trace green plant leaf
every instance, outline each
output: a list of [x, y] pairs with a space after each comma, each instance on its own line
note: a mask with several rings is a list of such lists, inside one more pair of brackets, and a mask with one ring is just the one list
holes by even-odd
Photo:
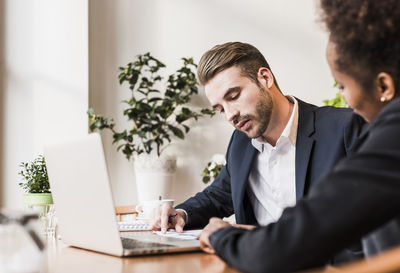
[[19, 186], [23, 188], [26, 192], [31, 193], [51, 193], [50, 187], [45, 160], [45, 158], [41, 155], [40, 155], [30, 163], [21, 162], [19, 166], [22, 170], [18, 174], [26, 181], [18, 183]]
[[115, 133], [113, 136], [113, 143], [119, 142], [121, 140], [125, 139], [127, 136], [127, 131], [125, 130], [121, 133]]
[[163, 99], [158, 97], [154, 97], [150, 99], [149, 98], [149, 102], [153, 102], [160, 101]]
[[188, 133], [190, 129], [189, 126], [182, 124], [181, 124], [184, 128], [185, 129], [185, 133]]
[[189, 119], [191, 117], [187, 115], [186, 115], [182, 113], [182, 114], [177, 115], [175, 119], [177, 121], [175, 122], [181, 123]]
[[201, 112], [202, 114], [207, 115], [213, 116], [217, 113], [216, 112], [214, 109], [204, 108], [206, 109], [202, 109]]
[[112, 118], [96, 115], [93, 109], [88, 109], [88, 116], [90, 119], [90, 123], [89, 127], [91, 131], [100, 131], [104, 129], [112, 130], [113, 138], [113, 143], [118, 143], [117, 149], [121, 151], [129, 159], [133, 154], [150, 153], [153, 149], [157, 149], [157, 154], [159, 155], [167, 143], [171, 142], [171, 134], [181, 139], [189, 132], [190, 128], [182, 123], [191, 119], [197, 120], [199, 116], [213, 116], [216, 111], [210, 110], [192, 111], [189, 107], [185, 106], [190, 100], [192, 95], [198, 93], [198, 86], [196, 78], [196, 65], [193, 58], [182, 58], [183, 65], [174, 73], [166, 77], [167, 80], [163, 82], [164, 77], [161, 73], [165, 65], [148, 52], [139, 56], [123, 67], [118, 67], [118, 80], [120, 84], [126, 83], [131, 91], [128, 99], [122, 101], [126, 107], [122, 112], [127, 119], [130, 127], [120, 132], [114, 129], [115, 123]]
[[348, 107], [348, 105], [344, 98], [339, 94], [341, 93], [337, 93], [335, 98], [329, 100], [329, 99], [323, 101], [323, 102], [326, 106], [343, 107]]
[[168, 125], [168, 128], [172, 131], [174, 135], [181, 139], [184, 139], [184, 133], [178, 128], [171, 125]]

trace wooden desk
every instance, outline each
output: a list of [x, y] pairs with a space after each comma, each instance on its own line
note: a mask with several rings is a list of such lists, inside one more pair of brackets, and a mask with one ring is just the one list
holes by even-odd
[[326, 269], [318, 271], [314, 271], [312, 272], [327, 273], [389, 273], [400, 272], [400, 247], [396, 247], [396, 248], [389, 250], [371, 258], [351, 263], [338, 267], [327, 267]]
[[55, 240], [49, 240], [48, 245], [47, 252], [44, 258], [43, 266], [40, 273], [125, 273], [129, 272], [158, 273], [168, 272], [175, 273], [189, 273], [193, 272], [210, 273], [236, 273], [239, 272], [230, 267], [218, 257], [215, 255], [211, 255], [200, 252], [177, 254], [169, 254], [149, 256], [122, 258], [66, 246], [62, 242]]
[[[131, 272], [158, 273], [162, 272], [185, 273], [197, 272], [208, 273], [237, 273], [238, 271], [232, 268], [215, 255], [206, 254], [202, 252], [198, 252], [179, 254], [171, 254], [148, 256], [121, 258], [99, 253], [66, 246], [61, 242], [56, 240], [50, 240], [49, 242], [42, 269], [40, 273], [110, 273], [124, 273]], [[367, 260], [363, 260], [338, 267], [333, 267], [329, 266], [323, 269], [305, 271], [311, 273], [387, 273], [400, 272], [400, 247], [398, 247], [371, 258]]]

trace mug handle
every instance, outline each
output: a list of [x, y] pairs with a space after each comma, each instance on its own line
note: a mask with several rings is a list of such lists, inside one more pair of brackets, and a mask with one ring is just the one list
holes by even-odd
[[140, 213], [143, 212], [143, 208], [142, 204], [139, 204], [135, 206], [135, 208], [136, 212]]

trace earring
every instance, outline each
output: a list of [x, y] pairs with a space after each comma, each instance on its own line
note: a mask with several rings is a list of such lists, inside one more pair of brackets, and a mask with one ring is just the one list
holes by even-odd
[[382, 103], [386, 101], [386, 98], [385, 97], [381, 97], [380, 99], [380, 103], [381, 101]]

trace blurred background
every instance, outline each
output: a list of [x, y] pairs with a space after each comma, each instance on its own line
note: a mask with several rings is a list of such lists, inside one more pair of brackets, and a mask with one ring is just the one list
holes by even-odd
[[[136, 55], [149, 52], [167, 65], [166, 74], [173, 72], [181, 66], [180, 57], [193, 57], [197, 63], [202, 54], [213, 46], [230, 41], [247, 42], [257, 47], [267, 59], [283, 92], [321, 106], [322, 100], [334, 96], [336, 92], [325, 58], [326, 32], [317, 21], [316, 4], [313, 0], [296, 1], [292, 0], [251, 0], [245, 1], [231, 0], [66, 0], [0, 0], [0, 206], [11, 208], [23, 208], [22, 191], [18, 185], [21, 179], [18, 174], [20, 161], [30, 161], [38, 154], [43, 153], [43, 144], [88, 134], [87, 108], [92, 107], [99, 114], [113, 117], [122, 130], [126, 122], [122, 114], [123, 105], [119, 102], [129, 96], [128, 86], [119, 86], [117, 69], [133, 60]], [[203, 188], [201, 172], [214, 153], [225, 153], [233, 128], [218, 115], [212, 119], [204, 118], [190, 124], [191, 130], [184, 140], [168, 147], [178, 156], [178, 169], [173, 193], [177, 204]], [[103, 140], [115, 204], [120, 205], [135, 204], [137, 200], [133, 163], [125, 158], [112, 144], [111, 134], [104, 132]], [[193, 99], [193, 106], [210, 106], [201, 88], [200, 93]]]

